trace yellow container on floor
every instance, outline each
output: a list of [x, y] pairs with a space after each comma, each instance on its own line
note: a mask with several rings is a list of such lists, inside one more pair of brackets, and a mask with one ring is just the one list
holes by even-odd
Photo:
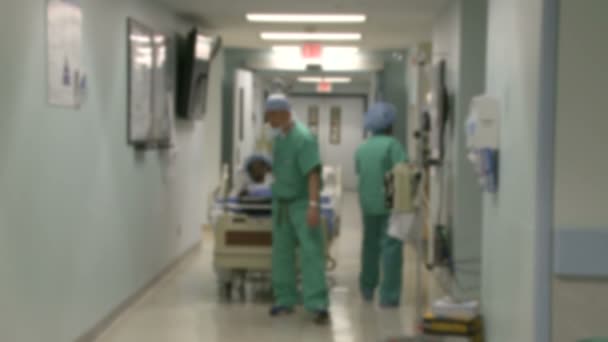
[[424, 316], [422, 327], [423, 333], [427, 335], [444, 336], [453, 336], [466, 337], [475, 342], [483, 342], [483, 327], [482, 320], [480, 316], [473, 318], [457, 318], [435, 317], [429, 313]]

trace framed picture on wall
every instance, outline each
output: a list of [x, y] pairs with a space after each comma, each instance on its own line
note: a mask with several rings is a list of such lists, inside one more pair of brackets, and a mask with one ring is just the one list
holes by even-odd
[[129, 17], [128, 22], [127, 40], [128, 44], [127, 55], [128, 78], [127, 139], [129, 144], [139, 149], [167, 148], [171, 146], [174, 84], [174, 72], [171, 68], [169, 60], [172, 54], [170, 40], [166, 36], [156, 33], [151, 29]]
[[335, 106], [330, 108], [330, 135], [329, 139], [331, 144], [337, 145], [341, 143], [341, 123], [342, 107]]
[[308, 124], [309, 128], [314, 135], [318, 137], [319, 127], [319, 106], [315, 105], [308, 107]]
[[175, 52], [175, 41], [168, 36], [161, 34], [155, 33], [152, 45], [153, 57], [154, 61], [153, 65], [152, 112], [152, 142], [155, 148], [168, 148], [172, 146], [172, 141], [173, 119], [175, 112], [175, 91], [176, 87]]
[[82, 68], [83, 16], [80, 1], [52, 0], [47, 0], [46, 15], [47, 93], [48, 104], [70, 108], [79, 108], [82, 103], [86, 90], [86, 76]]

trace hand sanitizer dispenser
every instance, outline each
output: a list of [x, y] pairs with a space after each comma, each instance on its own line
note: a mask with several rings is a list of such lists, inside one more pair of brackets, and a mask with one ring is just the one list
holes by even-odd
[[479, 177], [480, 184], [485, 191], [492, 193], [496, 193], [498, 189], [499, 154], [500, 110], [499, 102], [493, 98], [485, 95], [473, 98], [471, 103], [470, 114], [466, 122], [465, 130], [467, 141], [468, 157]]

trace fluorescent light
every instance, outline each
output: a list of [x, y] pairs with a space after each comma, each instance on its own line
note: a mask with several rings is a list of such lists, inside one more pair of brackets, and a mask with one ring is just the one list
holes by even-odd
[[146, 44], [151, 42], [151, 40], [149, 36], [134, 34], [133, 34], [130, 36], [130, 40], [134, 42], [139, 43]]
[[298, 78], [298, 82], [303, 83], [351, 83], [352, 79], [349, 77], [310, 77], [304, 76]]
[[280, 53], [300, 53], [301, 51], [301, 47], [296, 45], [278, 45], [272, 47], [273, 52]]
[[358, 41], [362, 39], [361, 33], [317, 33], [295, 32], [263, 32], [260, 37], [264, 40], [289, 41]]
[[[353, 46], [323, 46], [322, 49], [323, 54], [355, 54], [360, 51], [359, 47]], [[272, 47], [272, 51], [276, 53], [296, 53], [300, 54], [302, 50], [302, 46], [296, 45], [276, 45]]]
[[366, 15], [360, 14], [275, 14], [255, 13], [251, 13], [246, 16], [248, 21], [253, 22], [276, 23], [361, 23], [366, 22], [367, 19]]
[[326, 54], [354, 54], [358, 53], [360, 49], [358, 47], [354, 46], [326, 46], [328, 47], [323, 47], [323, 53]]
[[[322, 46], [323, 52], [327, 52], [352, 53], [360, 52], [360, 48], [356, 46]], [[302, 46], [298, 45], [272, 45], [272, 50], [276, 52], [289, 51], [301, 51]]]

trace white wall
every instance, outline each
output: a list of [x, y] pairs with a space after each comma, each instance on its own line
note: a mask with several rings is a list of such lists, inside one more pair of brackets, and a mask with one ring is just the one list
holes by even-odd
[[[126, 17], [132, 16], [154, 28], [171, 32], [186, 28], [174, 16], [144, 0], [106, 1], [83, 0], [84, 18], [84, 64], [89, 75], [89, 96], [86, 104], [79, 112], [46, 105], [44, 0], [3, 1], [0, 16], [0, 101], [2, 108], [0, 118], [0, 280], [0, 340], [14, 342], [71, 341], [93, 326], [120, 303], [139, 289], [186, 250], [198, 242], [203, 215], [203, 176], [217, 172], [217, 161], [220, 145], [217, 134], [207, 138], [205, 132], [219, 131], [219, 93], [212, 89], [211, 110], [204, 123], [179, 123], [177, 135], [178, 149], [175, 154], [150, 152], [138, 158], [126, 143]], [[205, 155], [207, 145], [218, 147], [215, 155]]]
[[[237, 172], [248, 157], [253, 153], [255, 145], [256, 124], [254, 119], [257, 114], [255, 110], [256, 101], [254, 97], [256, 92], [254, 85], [255, 76], [252, 72], [245, 70], [237, 70], [235, 74], [234, 103], [234, 119], [233, 134], [234, 140], [233, 165], [235, 165], [233, 172]], [[243, 95], [241, 99], [240, 95], [241, 90]], [[241, 108], [243, 111], [242, 115], [240, 112]], [[241, 128], [244, 131], [240, 132]], [[242, 100], [242, 107], [240, 102]]]
[[[453, 238], [453, 256], [456, 266], [455, 278], [453, 292], [456, 297], [470, 299], [478, 299], [480, 294], [481, 242], [481, 191], [473, 169], [467, 159], [464, 135], [464, 124], [469, 112], [469, 104], [473, 96], [483, 93], [485, 69], [486, 30], [487, 4], [486, 0], [451, 1], [436, 19], [433, 31], [433, 63], [443, 60], [447, 61], [447, 85], [451, 100], [451, 119], [453, 127], [451, 139], [447, 140], [451, 154], [441, 171], [449, 177], [448, 192], [442, 194], [449, 197], [444, 205], [449, 206]], [[437, 178], [433, 185], [433, 189], [437, 188]], [[434, 193], [438, 195], [438, 189]]]
[[[608, 164], [606, 157], [608, 118], [606, 107], [606, 87], [608, 76], [605, 59], [608, 54], [608, 41], [604, 39], [595, 39], [608, 30], [608, 22], [604, 16], [608, 11], [608, 2], [601, 0], [580, 0], [576, 1], [561, 1], [559, 39], [558, 91], [555, 148], [555, 223], [556, 233], [563, 231], [576, 231], [582, 234], [591, 230], [608, 234], [608, 214], [606, 207]], [[565, 279], [556, 277], [554, 281], [553, 316], [553, 342], [567, 342], [595, 336], [608, 336], [608, 320], [605, 315], [608, 305], [608, 280]], [[597, 259], [598, 263], [606, 261]]]
[[489, 342], [534, 342], [535, 325], [534, 306], [536, 229], [536, 173], [538, 165], [537, 140], [539, 109], [539, 84], [542, 13], [542, 0], [490, 0], [489, 4], [486, 90], [488, 94], [497, 98], [501, 104], [500, 188], [498, 196], [486, 195], [484, 199], [482, 288], [482, 302]]
[[224, 77], [224, 52], [220, 51], [212, 64], [208, 94], [207, 112], [202, 124], [203, 129], [202, 158], [203, 167], [202, 171], [203, 185], [202, 194], [203, 194], [201, 210], [203, 215], [202, 219], [204, 223], [208, 223], [207, 210], [209, 203], [209, 195], [216, 189], [219, 184], [221, 173], [221, 166], [222, 118], [222, 81]]

